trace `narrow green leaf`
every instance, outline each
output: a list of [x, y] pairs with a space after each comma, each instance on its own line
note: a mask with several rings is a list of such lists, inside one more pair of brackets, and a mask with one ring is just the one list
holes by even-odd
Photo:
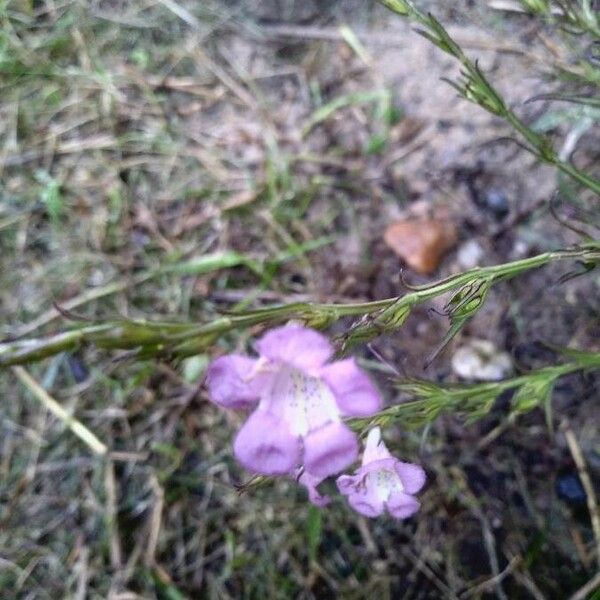
[[306, 527], [308, 554], [310, 561], [312, 562], [316, 561], [317, 551], [321, 541], [322, 531], [322, 512], [316, 506], [310, 505], [308, 512]]
[[163, 266], [160, 270], [163, 273], [175, 273], [191, 275], [197, 275], [207, 273], [215, 270], [233, 267], [243, 265], [249, 266], [250, 265], [256, 266], [257, 264], [255, 260], [236, 252], [224, 252], [199, 256], [186, 260]]
[[379, 89], [372, 91], [351, 93], [334, 98], [333, 100], [317, 109], [309, 119], [303, 130], [303, 136], [305, 136], [317, 125], [327, 120], [334, 114], [340, 110], [347, 107], [361, 105], [379, 101], [388, 96], [388, 91], [384, 89]]

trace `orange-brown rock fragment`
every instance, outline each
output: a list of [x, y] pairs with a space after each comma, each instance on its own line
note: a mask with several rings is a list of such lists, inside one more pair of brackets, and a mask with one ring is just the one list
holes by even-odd
[[430, 274], [434, 272], [444, 256], [457, 242], [457, 234], [455, 225], [449, 220], [442, 220], [434, 218], [425, 217], [413, 219], [405, 219], [397, 221], [388, 226], [384, 233], [384, 242], [415, 271], [421, 274]]

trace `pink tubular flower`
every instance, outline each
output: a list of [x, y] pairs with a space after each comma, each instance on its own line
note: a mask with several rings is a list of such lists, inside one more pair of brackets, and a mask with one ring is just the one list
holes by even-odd
[[344, 475], [337, 478], [337, 485], [340, 492], [348, 498], [348, 502], [357, 512], [368, 517], [378, 517], [386, 511], [397, 519], [404, 519], [414, 514], [421, 506], [414, 496], [424, 485], [426, 478], [424, 470], [418, 465], [401, 462], [393, 457], [381, 439], [381, 430], [377, 427], [369, 432], [366, 443], [361, 467], [352, 476]]
[[333, 349], [327, 338], [315, 331], [296, 324], [290, 324], [269, 331], [256, 343], [259, 359], [233, 354], [216, 359], [208, 368], [207, 385], [211, 402], [227, 408], [256, 408], [236, 436], [233, 449], [237, 458], [248, 470], [267, 475], [295, 474], [303, 467], [298, 480], [307, 487], [311, 500], [316, 504], [323, 504], [327, 499], [319, 495], [315, 486], [326, 477], [340, 472], [358, 457], [357, 437], [341, 420], [347, 416], [367, 416], [379, 411], [382, 403], [380, 395], [365, 373], [360, 370], [352, 358], [326, 364], [333, 354]]

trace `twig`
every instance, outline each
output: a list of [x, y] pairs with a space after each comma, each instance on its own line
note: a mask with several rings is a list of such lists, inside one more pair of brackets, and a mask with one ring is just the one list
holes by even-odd
[[[490, 0], [487, 5], [494, 10], [512, 12], [523, 13], [527, 13], [527, 11], [519, 2], [511, 0]], [[551, 7], [550, 11], [552, 15], [559, 16], [563, 14], [559, 7]]]
[[593, 592], [600, 587], [600, 571], [594, 577], [583, 586], [574, 594], [568, 600], [585, 600], [589, 594]]
[[200, 24], [197, 18], [188, 11], [188, 10], [181, 6], [173, 0], [159, 0], [157, 1], [191, 27], [195, 29], [199, 28]]
[[20, 366], [14, 366], [12, 369], [16, 376], [45, 407], [60, 420], [95, 453], [103, 457], [108, 451], [107, 446], [103, 443], [87, 428], [70, 414], [53, 398], [46, 391], [38, 382], [34, 380], [24, 368]]
[[568, 423], [564, 422], [563, 426], [566, 439], [570, 452], [577, 467], [580, 478], [586, 494], [587, 504], [596, 543], [596, 558], [600, 569], [600, 514], [593, 484], [590, 477], [585, 460], [575, 434]]
[[[485, 582], [487, 587], [493, 588], [497, 597], [503, 600], [509, 600], [500, 584], [506, 575], [500, 571], [498, 556], [496, 549], [496, 541], [488, 520], [478, 500], [470, 488], [465, 476], [464, 472], [457, 467], [450, 467], [450, 473], [460, 492], [459, 497], [464, 506], [466, 506], [478, 520], [480, 524], [482, 537], [492, 573], [492, 577]], [[514, 559], [511, 560], [508, 567], [515, 568]], [[466, 597], [475, 595], [469, 591]]]
[[254, 110], [258, 110], [258, 103], [248, 91], [232, 76], [215, 61], [207, 55], [202, 48], [198, 47], [194, 49], [195, 58], [203, 62], [205, 65], [221, 82], [228, 89], [250, 108]]
[[514, 571], [516, 567], [520, 564], [522, 560], [521, 556], [518, 555], [513, 557], [505, 568], [496, 575], [471, 588], [462, 594], [461, 595], [461, 600], [464, 598], [480, 597], [482, 593], [489, 591], [496, 587], [499, 583]]
[[513, 425], [516, 419], [516, 414], [511, 412], [506, 419], [502, 421], [499, 425], [495, 427], [479, 440], [476, 446], [476, 449], [478, 453], [480, 452], [493, 442], [508, 429]]
[[547, 600], [545, 595], [541, 591], [536, 584], [532, 577], [527, 573], [518, 570], [513, 571], [513, 576], [519, 584], [520, 583], [528, 591], [535, 600]]
[[[291, 39], [310, 40], [330, 42], [341, 42], [346, 40], [340, 27], [327, 27], [283, 25], [260, 25], [257, 30], [262, 37], [278, 39]], [[505, 43], [489, 35], [473, 35], [463, 27], [451, 27], [447, 28], [451, 33], [452, 37], [458, 40], [461, 46], [471, 49], [481, 49], [514, 54], [522, 54], [529, 58], [533, 58], [543, 63], [542, 57], [532, 55], [530, 47], [520, 46]], [[372, 32], [360, 30], [355, 32], [356, 37], [363, 43], [371, 45], [384, 45], [388, 47], [404, 47], [407, 39], [395, 33], [380, 31]]]
[[85, 600], [88, 596], [88, 584], [90, 575], [89, 568], [89, 549], [87, 546], [83, 546], [80, 551], [80, 555], [77, 567], [78, 574], [77, 579], [77, 586], [74, 598], [74, 600]]
[[[134, 287], [153, 277], [154, 272], [145, 272], [137, 276], [108, 284], [104, 286], [85, 291], [72, 299], [60, 304], [61, 309], [70, 311], [89, 302], [117, 293], [124, 291], [131, 287]], [[61, 315], [61, 311], [53, 307], [32, 321], [25, 324], [16, 331], [12, 337], [18, 338], [24, 336], [49, 323]]]
[[454, 591], [447, 585], [441, 579], [428, 565], [425, 558], [416, 555], [407, 547], [403, 547], [402, 552], [413, 564], [417, 570], [418, 570], [442, 592], [444, 598], [448, 598], [452, 600], [458, 600], [458, 597]]
[[164, 503], [164, 492], [155, 474], [151, 474], [150, 485], [152, 489], [154, 497], [154, 501], [150, 517], [150, 526], [145, 555], [145, 562], [146, 566], [151, 566], [155, 564], [155, 557], [161, 528], [162, 514]]
[[[79, 138], [76, 140], [70, 140], [58, 143], [56, 147], [53, 149], [55, 154], [66, 154], [77, 153], [94, 150], [107, 150], [117, 146], [117, 142], [114, 137], [107, 134], [99, 134], [84, 138]], [[30, 150], [18, 155], [13, 155], [7, 156], [0, 161], [0, 168], [22, 166], [27, 163], [35, 161], [44, 156], [43, 150]]]
[[111, 565], [115, 571], [120, 571], [122, 567], [122, 553], [118, 530], [117, 517], [117, 496], [116, 483], [114, 473], [114, 463], [109, 459], [106, 464], [105, 473], [104, 484], [106, 496], [106, 504], [105, 508], [107, 528], [109, 533], [110, 543], [110, 555]]

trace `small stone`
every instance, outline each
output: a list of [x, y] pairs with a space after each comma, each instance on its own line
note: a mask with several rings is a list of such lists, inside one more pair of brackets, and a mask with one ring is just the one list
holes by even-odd
[[201, 354], [203, 355], [196, 355], [183, 360], [182, 365], [184, 379], [189, 383], [194, 383], [198, 381], [206, 369], [209, 361], [208, 356]]
[[507, 353], [498, 350], [492, 342], [480, 339], [473, 339], [467, 344], [457, 349], [452, 358], [452, 370], [460, 377], [467, 380], [492, 381], [498, 381], [504, 379], [512, 372], [513, 368], [511, 356]]
[[523, 240], [517, 240], [514, 245], [511, 251], [510, 256], [512, 260], [518, 260], [526, 257], [530, 249], [528, 244]]
[[91, 286], [97, 287], [104, 284], [106, 280], [105, 273], [100, 269], [94, 269], [91, 273], [88, 279], [87, 283]]
[[456, 228], [453, 222], [449, 220], [444, 221], [435, 218], [423, 217], [425, 218], [404, 219], [391, 224], [386, 229], [384, 233], [384, 242], [416, 272], [422, 274], [430, 274], [434, 272], [444, 256], [457, 242], [457, 235]]
[[484, 200], [485, 206], [496, 218], [500, 220], [507, 216], [509, 212], [509, 205], [507, 197], [503, 191], [496, 189], [490, 189], [485, 193]]
[[89, 372], [84, 362], [78, 357], [69, 353], [67, 356], [67, 362], [72, 376], [74, 380], [77, 384], [84, 382], [89, 376]]
[[556, 481], [556, 491], [558, 496], [564, 501], [570, 504], [577, 505], [584, 505], [586, 502], [586, 495], [580, 479], [577, 473], [571, 472], [559, 476]]
[[460, 246], [457, 252], [457, 261], [462, 270], [468, 270], [480, 265], [484, 255], [484, 251], [480, 244], [475, 240], [469, 240]]

